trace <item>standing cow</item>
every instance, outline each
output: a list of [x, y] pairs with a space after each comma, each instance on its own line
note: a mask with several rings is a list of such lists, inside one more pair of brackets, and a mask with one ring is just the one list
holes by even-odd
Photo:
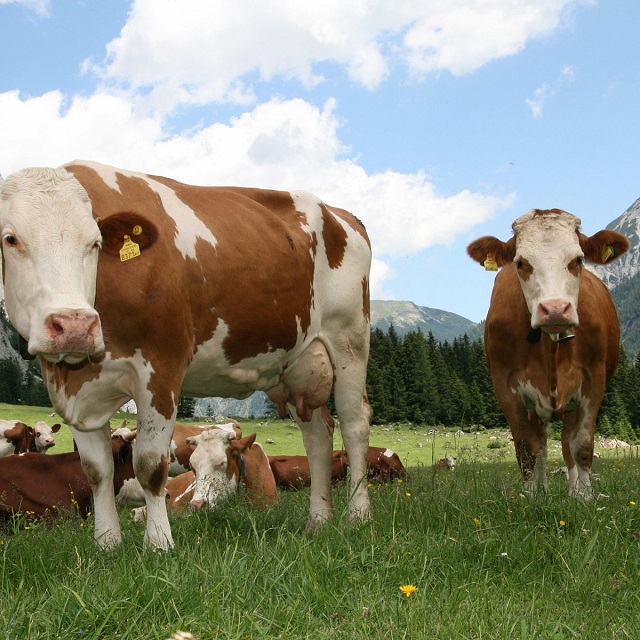
[[619, 324], [615, 308], [605, 284], [584, 267], [584, 261], [605, 265], [628, 251], [629, 242], [623, 235], [610, 230], [603, 230], [590, 237], [580, 233], [580, 219], [559, 209], [532, 211], [518, 218], [512, 225], [514, 236], [506, 242], [493, 237], [480, 238], [467, 246], [470, 257], [491, 270], [503, 267], [496, 278], [485, 326], [485, 347], [496, 395], [509, 424], [525, 485], [529, 490], [538, 485], [546, 486], [547, 426], [551, 420], [563, 420], [562, 451], [568, 470], [570, 494], [589, 499], [592, 495], [591, 470], [595, 425], [605, 388], [615, 370], [619, 354]]
[[164, 502], [170, 444], [180, 395], [244, 397], [264, 389], [283, 417], [288, 407], [301, 427], [313, 477], [308, 528], [315, 529], [333, 517], [330, 475], [333, 422], [325, 406], [333, 386], [336, 409], [352, 468], [349, 514], [352, 521], [369, 518], [370, 505], [365, 482], [370, 412], [365, 386], [370, 330], [369, 292], [370, 246], [364, 226], [347, 211], [327, 206], [311, 194], [230, 187], [192, 187], [170, 179], [122, 170], [92, 162], [76, 161], [59, 168], [29, 168], [8, 177], [2, 188], [0, 211], [6, 311], [26, 344], [28, 353], [38, 357], [54, 408], [71, 428], [95, 496], [95, 537], [102, 547], [111, 547], [122, 540], [114, 499], [109, 419], [123, 403], [133, 398], [139, 411], [134, 471], [144, 490], [148, 516], [144, 543], [164, 550], [174, 545]]

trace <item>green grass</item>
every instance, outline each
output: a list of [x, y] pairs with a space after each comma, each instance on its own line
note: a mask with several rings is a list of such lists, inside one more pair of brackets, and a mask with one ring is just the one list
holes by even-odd
[[[335, 490], [336, 522], [314, 536], [305, 534], [309, 492], [283, 493], [279, 505], [263, 512], [249, 505], [241, 494], [216, 513], [193, 513], [171, 516], [176, 549], [166, 554], [140, 548], [144, 528], [122, 510], [124, 545], [112, 553], [98, 552], [92, 540], [92, 523], [69, 519], [52, 528], [20, 518], [0, 532], [0, 624], [6, 640], [52, 638], [163, 640], [179, 629], [189, 631], [199, 640], [216, 638], [346, 640], [421, 638], [500, 639], [636, 638], [640, 619], [640, 461], [631, 458], [595, 460], [596, 490], [606, 496], [587, 504], [568, 498], [564, 477], [552, 476], [548, 495], [523, 496], [515, 462], [483, 462], [468, 457], [452, 473], [421, 465], [411, 466], [407, 482], [370, 487], [374, 519], [358, 529], [346, 521], [347, 489], [341, 485]], [[418, 589], [408, 598], [398, 589], [407, 583]]]

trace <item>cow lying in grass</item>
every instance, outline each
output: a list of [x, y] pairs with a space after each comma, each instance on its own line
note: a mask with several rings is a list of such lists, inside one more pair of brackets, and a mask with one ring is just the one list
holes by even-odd
[[[23, 512], [37, 518], [50, 518], [67, 513], [77, 513], [86, 517], [91, 510], [92, 494], [91, 488], [82, 468], [78, 452], [47, 455], [29, 452], [19, 456], [12, 455], [0, 459], [0, 519], [7, 520], [14, 514]], [[117, 496], [126, 479], [134, 477], [132, 446], [121, 439], [113, 439], [112, 444], [112, 452], [114, 463], [114, 490]]]
[[[238, 439], [235, 431], [231, 430], [211, 428], [202, 430], [200, 434], [188, 437], [185, 443], [194, 448], [188, 463], [193, 469], [168, 480], [166, 486], [167, 494], [167, 509], [172, 510], [183, 510], [187, 505], [199, 510], [205, 508], [214, 509], [218, 507], [242, 485], [246, 496], [255, 504], [262, 507], [278, 503], [276, 483], [266, 455], [261, 445], [255, 442], [256, 433]], [[146, 512], [146, 506], [134, 510], [134, 517], [138, 520], [144, 519]]]

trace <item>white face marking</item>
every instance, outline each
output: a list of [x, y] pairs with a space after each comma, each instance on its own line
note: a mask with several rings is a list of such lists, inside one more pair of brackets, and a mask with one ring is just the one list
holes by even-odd
[[532, 317], [531, 321], [532, 327], [559, 326], [572, 326], [578, 324], [577, 309], [581, 270], [571, 272], [568, 267], [584, 256], [575, 230], [580, 226], [580, 220], [568, 213], [536, 215], [531, 212], [519, 218], [512, 224], [516, 238], [516, 254], [514, 261], [518, 266], [518, 276], [527, 305]]
[[35, 424], [34, 428], [36, 449], [40, 452], [43, 452], [52, 447], [55, 446], [55, 441], [52, 428], [46, 423], [42, 421], [40, 421]]
[[[0, 227], [4, 265], [6, 309], [12, 322], [22, 336], [29, 341], [29, 348], [32, 353], [57, 354], [64, 352], [64, 342], [59, 338], [57, 343], [51, 333], [46, 330], [45, 322], [50, 315], [63, 313], [98, 318], [94, 308], [98, 257], [101, 238], [98, 227], [91, 214], [91, 204], [85, 191], [75, 177], [63, 169], [25, 169], [9, 177], [4, 185], [0, 202]], [[86, 337], [86, 351], [97, 352], [104, 350], [101, 332]], [[85, 346], [75, 339], [73, 352]]]
[[186, 442], [198, 444], [191, 455], [190, 463], [195, 473], [195, 487], [193, 501], [203, 501], [210, 508], [215, 508], [236, 490], [237, 482], [235, 478], [229, 478], [227, 474], [227, 450], [230, 440], [235, 439], [235, 433], [216, 429], [205, 430], [201, 435], [190, 438]]

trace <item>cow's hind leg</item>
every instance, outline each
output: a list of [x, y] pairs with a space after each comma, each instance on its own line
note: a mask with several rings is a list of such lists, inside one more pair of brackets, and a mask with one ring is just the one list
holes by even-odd
[[[346, 360], [336, 357], [334, 396], [336, 410], [340, 423], [340, 429], [349, 461], [350, 475], [350, 491], [349, 514], [350, 520], [355, 523], [366, 521], [371, 517], [370, 503], [367, 484], [367, 463], [372, 410], [366, 395], [366, 370], [368, 343], [359, 345], [354, 340], [344, 352]], [[360, 352], [355, 350], [355, 346], [361, 346]]]
[[569, 489], [569, 495], [588, 500], [594, 496], [591, 483], [591, 470], [593, 455], [593, 446], [595, 425], [585, 418], [579, 420], [582, 413], [579, 409], [565, 412], [563, 431], [561, 438], [563, 456], [568, 469]]
[[121, 531], [115, 503], [113, 480], [114, 473], [112, 448], [108, 423], [100, 430], [87, 432], [78, 430], [70, 426], [80, 457], [83, 470], [91, 486], [94, 504], [94, 538], [102, 548], [109, 549], [119, 545], [121, 541]]

